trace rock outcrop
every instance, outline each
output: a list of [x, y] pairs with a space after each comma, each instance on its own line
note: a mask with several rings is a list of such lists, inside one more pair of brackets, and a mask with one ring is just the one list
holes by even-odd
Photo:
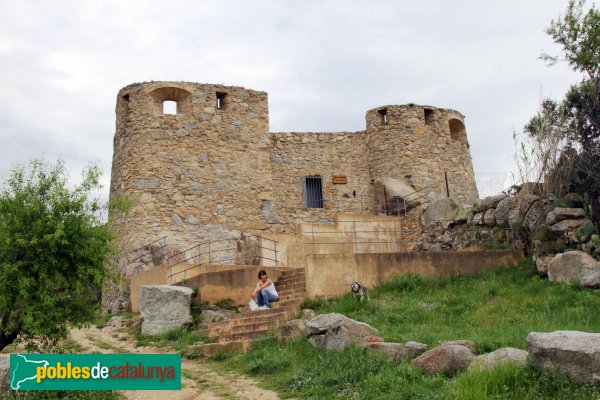
[[568, 251], [568, 252], [557, 254], [548, 265], [548, 276], [550, 281], [566, 283], [571, 283], [573, 282], [580, 283], [582, 279], [587, 275], [600, 269], [599, 263], [593, 257], [582, 251]]
[[279, 337], [284, 341], [290, 341], [299, 338], [304, 337], [306, 333], [307, 320], [303, 319], [295, 319], [287, 322], [282, 325], [279, 329]]
[[309, 339], [310, 344], [326, 351], [341, 350], [353, 344], [361, 343], [366, 336], [370, 336], [378, 334], [378, 330], [365, 323], [353, 320], [341, 314], [334, 313], [320, 315], [309, 321], [307, 324], [305, 332]]
[[574, 331], [557, 331], [549, 333], [530, 333], [527, 339], [529, 347], [529, 359], [536, 368], [552, 372], [558, 372], [565, 375], [572, 380], [581, 384], [587, 384], [600, 385], [600, 333], [589, 333]]
[[473, 368], [484, 369], [490, 369], [501, 363], [512, 363], [519, 366], [525, 366], [527, 362], [528, 352], [520, 349], [507, 347], [505, 348], [501, 348], [489, 353], [476, 357], [469, 367], [469, 369]]

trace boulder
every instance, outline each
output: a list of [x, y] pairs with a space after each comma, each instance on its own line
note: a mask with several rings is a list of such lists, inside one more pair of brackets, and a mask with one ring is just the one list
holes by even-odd
[[488, 209], [484, 214], [483, 220], [485, 224], [486, 225], [490, 226], [494, 226], [496, 222], [495, 215], [495, 210], [493, 209]]
[[588, 222], [590, 222], [590, 220], [586, 218], [582, 219], [567, 219], [560, 221], [553, 225], [549, 227], [551, 231], [559, 233], [565, 233], [572, 232], [586, 224]]
[[147, 335], [158, 335], [191, 322], [190, 305], [193, 289], [185, 287], [166, 285], [146, 285], [139, 288], [139, 305], [141, 316], [143, 317], [142, 330], [142, 334]]
[[0, 354], [0, 391], [5, 390], [9, 390], [10, 368], [9, 354]]
[[466, 213], [463, 207], [458, 205], [450, 198], [443, 198], [432, 203], [426, 208], [421, 217], [422, 224], [426, 226], [433, 225], [439, 222], [446, 229], [456, 221], [462, 220], [466, 220]]
[[587, 275], [598, 270], [600, 268], [597, 261], [593, 257], [582, 251], [569, 251], [564, 253], [560, 253], [554, 256], [548, 266], [548, 276], [550, 281], [566, 283], [570, 283], [574, 281], [578, 283]]
[[295, 319], [285, 322], [280, 328], [280, 335], [281, 340], [286, 341], [290, 341], [305, 336], [307, 320], [303, 319]]
[[484, 369], [491, 369], [496, 365], [502, 363], [513, 363], [519, 366], [525, 366], [527, 363], [528, 352], [520, 349], [507, 347], [498, 349], [490, 353], [479, 356], [473, 361], [469, 367], [469, 369], [473, 368]]
[[123, 328], [124, 324], [124, 317], [122, 316], [114, 316], [109, 319], [104, 328], [109, 330], [114, 329], [112, 330], [117, 329], [117, 330]]
[[529, 359], [536, 368], [553, 372], [558, 372], [565, 375], [577, 383], [584, 384], [600, 385], [600, 333], [589, 333], [574, 331], [556, 331], [549, 333], [530, 333], [527, 338], [529, 349]]
[[508, 222], [511, 228], [518, 228], [519, 226], [523, 225], [525, 217], [534, 203], [541, 199], [540, 197], [535, 195], [529, 194], [519, 194], [514, 198], [513, 209], [509, 211], [508, 216]]
[[506, 194], [502, 194], [494, 196], [489, 196], [483, 199], [476, 200], [473, 205], [472, 210], [474, 213], [481, 212], [486, 212], [487, 210], [496, 208], [500, 202], [508, 197]]
[[591, 272], [584, 275], [580, 282], [580, 286], [583, 288], [588, 289], [599, 289], [600, 287], [600, 264], [599, 262], [597, 269]]
[[523, 221], [523, 216], [519, 210], [520, 209], [514, 209], [509, 211], [508, 216], [508, 225], [509, 225], [511, 229], [516, 229], [520, 227], [522, 225]]
[[509, 213], [513, 208], [514, 204], [516, 201], [514, 197], [506, 197], [498, 203], [497, 208], [496, 206], [495, 212], [496, 224], [499, 226], [508, 226], [508, 217]]
[[483, 225], [484, 221], [484, 213], [482, 212], [481, 212], [474, 214], [474, 215], [471, 221], [472, 225]]
[[302, 309], [302, 314], [305, 319], [310, 320], [316, 317], [316, 313], [315, 310], [309, 309]]
[[353, 344], [363, 342], [366, 336], [378, 335], [379, 331], [368, 324], [351, 319], [341, 314], [333, 313], [320, 315], [309, 321], [307, 324], [305, 332], [309, 339], [310, 344], [326, 351], [337, 350], [341, 350]]
[[475, 350], [475, 342], [470, 340], [454, 340], [450, 341], [446, 341], [441, 344], [441, 346], [454, 345], [458, 345], [466, 347], [472, 351], [473, 353]]
[[367, 342], [361, 343], [361, 346], [366, 348], [370, 352], [384, 352], [391, 360], [396, 361], [406, 359], [412, 359], [423, 353], [426, 349], [428, 345], [412, 341], [410, 341], [404, 344], [400, 343], [386, 343], [382, 342], [376, 343], [369, 343]]
[[553, 225], [558, 222], [567, 219], [580, 219], [585, 217], [585, 211], [581, 208], [565, 208], [557, 207], [548, 213], [546, 220], [546, 225]]
[[543, 198], [539, 200], [534, 202], [529, 209], [526, 214], [523, 221], [523, 226], [524, 226], [532, 231], [535, 231], [541, 228], [545, 223], [548, 215], [554, 208], [553, 203], [549, 199]]
[[539, 276], [543, 277], [547, 276], [548, 268], [549, 265], [551, 261], [554, 257], [554, 255], [547, 255], [545, 256], [540, 256], [536, 258], [535, 262], [537, 271]]
[[437, 347], [422, 354], [411, 361], [412, 365], [420, 369], [426, 375], [431, 375], [441, 373], [445, 373], [451, 375], [466, 370], [475, 357], [471, 350], [466, 347], [459, 345], [449, 345]]

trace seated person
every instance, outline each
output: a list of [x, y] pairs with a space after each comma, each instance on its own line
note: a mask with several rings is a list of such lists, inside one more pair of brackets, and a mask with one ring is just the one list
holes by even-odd
[[275, 287], [273, 282], [269, 279], [265, 270], [261, 270], [258, 274], [259, 281], [253, 293], [252, 298], [256, 300], [260, 309], [267, 309], [271, 308], [270, 303], [278, 300], [278, 295]]

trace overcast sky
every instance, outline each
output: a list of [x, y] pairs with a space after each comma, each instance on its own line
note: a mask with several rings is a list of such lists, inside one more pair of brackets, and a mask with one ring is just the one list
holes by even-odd
[[564, 13], [567, 0], [350, 1], [333, 0], [301, 1], [103, 1], [52, 1], [0, 0], [0, 174], [5, 175], [16, 162], [42, 157], [51, 160], [63, 157], [73, 178], [78, 180], [82, 167], [96, 161], [104, 171], [105, 197], [109, 186], [115, 118], [115, 102], [118, 89], [131, 83], [154, 80], [187, 81], [241, 86], [269, 92], [270, 131], [363, 131], [365, 111], [378, 105], [414, 103], [456, 109], [464, 114], [476, 175], [485, 195], [490, 186], [503, 185], [504, 178], [513, 167], [513, 130], [519, 130], [535, 112], [542, 96], [560, 99], [571, 84], [581, 79], [564, 64], [548, 68], [538, 57], [542, 50], [558, 55], [558, 49], [544, 32], [551, 20]]

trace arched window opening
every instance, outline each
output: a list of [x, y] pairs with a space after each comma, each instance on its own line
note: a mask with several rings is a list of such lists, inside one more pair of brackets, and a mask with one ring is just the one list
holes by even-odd
[[192, 108], [191, 93], [186, 90], [176, 87], [170, 87], [168, 86], [155, 89], [150, 94], [155, 106], [155, 114], [166, 115], [191, 114]]
[[464, 124], [460, 120], [456, 119], [451, 119], [449, 122], [450, 135], [451, 139], [459, 141], [463, 143], [467, 144], [467, 140], [466, 131]]

